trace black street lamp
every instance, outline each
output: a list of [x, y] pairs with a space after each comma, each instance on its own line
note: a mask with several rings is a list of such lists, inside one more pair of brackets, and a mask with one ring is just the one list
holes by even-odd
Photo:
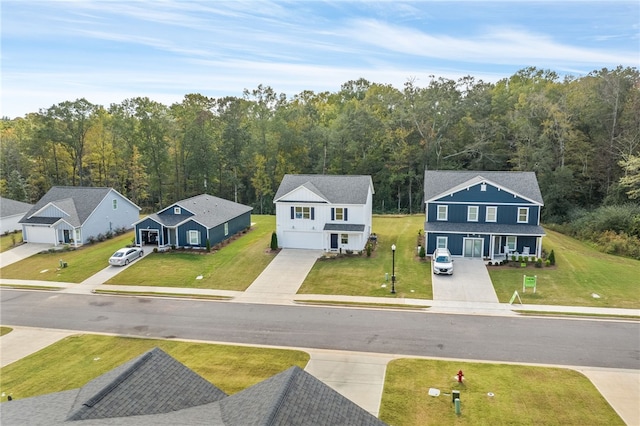
[[396, 278], [395, 273], [395, 256], [396, 246], [394, 243], [391, 247], [392, 253], [392, 278], [391, 276], [392, 285], [391, 294], [395, 294], [396, 293], [395, 288], [395, 282]]

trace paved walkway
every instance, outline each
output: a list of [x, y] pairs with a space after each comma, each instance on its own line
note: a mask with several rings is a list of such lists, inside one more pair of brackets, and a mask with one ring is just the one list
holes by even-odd
[[[100, 285], [126, 268], [107, 267], [80, 284], [0, 279], [5, 284], [48, 287], [70, 293], [90, 294], [97, 288], [121, 292], [137, 292], [228, 297], [233, 302], [271, 304], [287, 304], [324, 301], [382, 304], [404, 304], [438, 313], [468, 314], [511, 316], [516, 315], [513, 310], [586, 314], [640, 316], [640, 309], [625, 309], [509, 304], [499, 303], [485, 266], [481, 261], [459, 258], [455, 259], [455, 271], [453, 276], [433, 276], [434, 300], [343, 296], [335, 295], [301, 295], [295, 294], [322, 252], [311, 250], [298, 250], [286, 249], [281, 251], [271, 263], [245, 292], [176, 288], [165, 288], [142, 286]], [[383, 388], [386, 365], [395, 356], [334, 351], [306, 350], [312, 355], [306, 370], [363, 408], [377, 416]], [[640, 398], [640, 370], [618, 370], [590, 369], [578, 367], [596, 386], [626, 423], [630, 425], [640, 425], [640, 413], [637, 402]], [[3, 366], [41, 349], [70, 334], [62, 331], [17, 328], [12, 332], [0, 339], [1, 362]]]

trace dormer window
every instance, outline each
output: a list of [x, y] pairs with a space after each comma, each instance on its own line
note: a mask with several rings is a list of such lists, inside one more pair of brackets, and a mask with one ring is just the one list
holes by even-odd
[[179, 207], [174, 207], [174, 214], [177, 215], [181, 215], [181, 208]]

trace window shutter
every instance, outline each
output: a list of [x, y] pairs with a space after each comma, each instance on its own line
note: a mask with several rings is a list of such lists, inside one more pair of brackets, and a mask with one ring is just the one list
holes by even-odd
[[293, 206], [291, 206], [291, 219], [294, 219], [295, 215], [295, 211]]
[[335, 209], [333, 208], [331, 208], [331, 219], [332, 221], [335, 220]]
[[311, 216], [311, 220], [315, 220], [315, 208], [313, 207], [311, 207], [310, 212]]
[[346, 208], [344, 208], [344, 221], [347, 221], [348, 219], [348, 209]]

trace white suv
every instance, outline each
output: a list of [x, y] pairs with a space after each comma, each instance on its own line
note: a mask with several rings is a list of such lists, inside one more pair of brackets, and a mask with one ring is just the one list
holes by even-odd
[[453, 275], [453, 261], [450, 253], [448, 249], [438, 248], [440, 249], [436, 249], [432, 256], [433, 269], [433, 273], [438, 275], [441, 274]]

